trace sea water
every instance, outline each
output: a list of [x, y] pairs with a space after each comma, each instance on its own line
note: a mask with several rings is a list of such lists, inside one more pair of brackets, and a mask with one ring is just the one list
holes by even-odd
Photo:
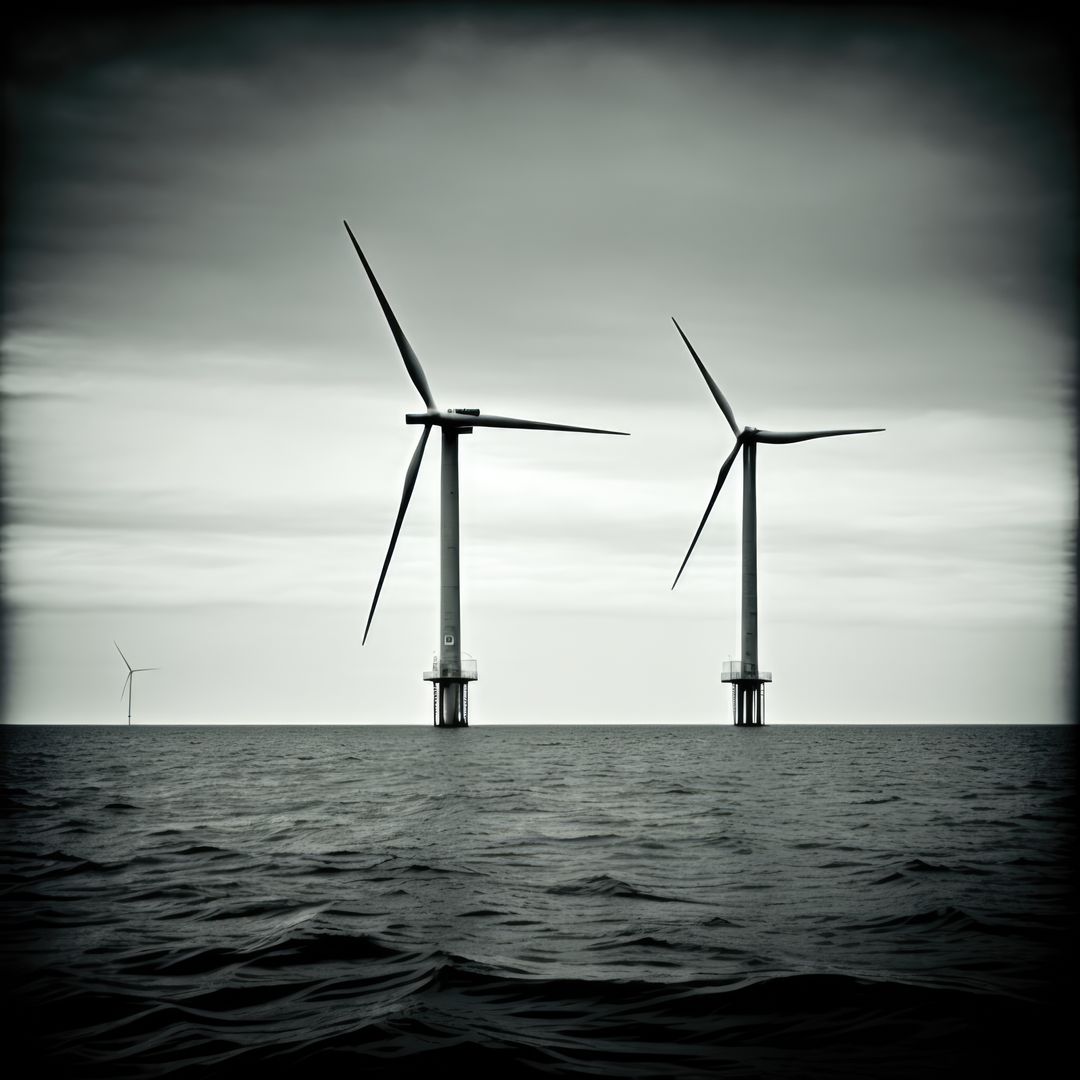
[[3, 936], [9, 1034], [47, 1068], [74, 1077], [286, 1075], [317, 1068], [319, 1077], [422, 1076], [459, 1068], [511, 1076], [964, 1076], [1001, 1066], [1034, 1073], [1060, 1048], [1061, 999], [1070, 978], [1075, 729], [1062, 726], [487, 727], [442, 731], [423, 726], [88, 727], [4, 727]]

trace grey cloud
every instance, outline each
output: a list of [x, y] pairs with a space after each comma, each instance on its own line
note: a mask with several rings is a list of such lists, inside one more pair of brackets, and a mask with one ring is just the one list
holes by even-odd
[[132, 491], [122, 494], [61, 489], [12, 496], [7, 500], [8, 520], [16, 524], [78, 529], [122, 530], [136, 534], [145, 532], [181, 535], [189, 533], [272, 536], [381, 536], [378, 514], [383, 510], [361, 494], [332, 503], [305, 504], [294, 501], [263, 505], [238, 499], [228, 505], [215, 505], [198, 491], [161, 493]]
[[[926, 303], [938, 298], [937, 320], [973, 286], [1021, 306], [1039, 292], [1052, 322], [1068, 325], [1067, 305], [1045, 300], [1062, 277], [1064, 172], [1017, 167], [1028, 144], [1053, 142], [1061, 118], [1035, 112], [1024, 81], [1046, 43], [1033, 34], [1026, 52], [989, 34], [881, 17], [719, 15], [701, 22], [664, 19], [657, 11], [614, 23], [596, 12], [573, 18], [476, 19], [465, 12], [420, 21], [276, 14], [184, 22], [176, 37], [101, 49], [65, 83], [17, 94], [15, 115], [28, 142], [15, 173], [9, 309], [30, 327], [57, 313], [73, 332], [107, 340], [119, 324], [152, 355], [162, 340], [301, 351], [290, 364], [296, 377], [363, 376], [388, 387], [401, 378], [385, 329], [340, 230], [339, 217], [350, 214], [417, 349], [448, 384], [465, 357], [472, 370], [507, 380], [542, 363], [577, 375], [576, 394], [676, 395], [660, 373], [679, 353], [666, 324], [676, 306], [719, 356], [745, 354], [749, 341], [806, 395], [825, 392], [810, 372], [826, 359], [846, 392], [913, 400], [912, 371], [923, 371], [937, 394], [956, 399], [976, 368], [974, 355], [947, 366], [929, 352]], [[1029, 384], [1010, 353], [982, 358], [976, 394], [1018, 397]], [[878, 340], [879, 325], [888, 336], [915, 334], [909, 354]], [[441, 200], [428, 195], [432, 168], [438, 169]], [[1053, 99], [1052, 64], [1042, 94]], [[981, 356], [977, 334], [965, 350]]]
[[20, 406], [26, 404], [48, 403], [58, 401], [69, 401], [76, 400], [80, 395], [72, 392], [52, 390], [20, 390], [0, 389], [0, 407], [7, 405], [15, 405]]

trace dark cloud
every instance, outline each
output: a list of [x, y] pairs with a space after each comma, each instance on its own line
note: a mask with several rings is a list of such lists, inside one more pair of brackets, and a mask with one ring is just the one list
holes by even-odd
[[[900, 9], [732, 8], [698, 12], [634, 6], [620, 9], [515, 8], [509, 13], [468, 8], [266, 9], [182, 9], [164, 14], [100, 13], [31, 19], [13, 36], [9, 107], [8, 197], [6, 290], [8, 311], [41, 313], [57, 278], [91, 260], [98, 271], [114, 260], [166, 245], [174, 261], [192, 257], [182, 240], [194, 208], [177, 200], [176, 181], [192, 186], [214, 211], [215, 170], [235, 168], [236, 145], [288, 139], [313, 122], [330, 94], [348, 87], [357, 113], [392, 109], [435, 91], [451, 99], [474, 85], [496, 55], [543, 52], [555, 77], [563, 54], [576, 68], [634, 50], [702, 73], [701, 92], [706, 101], [726, 77], [749, 82], [761, 99], [796, 105], [830, 87], [841, 114], [868, 88], [886, 92], [891, 115], [868, 118], [922, 131], [927, 139], [992, 158], [1027, 196], [948, 239], [950, 256], [1000, 294], [1058, 310], [1070, 307], [1073, 275], [1073, 109], [1063, 37], [1034, 17], [940, 15]], [[599, 229], [597, 241], [624, 245], [628, 258], [639, 254], [624, 232]], [[232, 272], [259, 252], [242, 230]], [[296, 225], [281, 220], [277, 240]], [[662, 126], [651, 132], [663, 154]]]

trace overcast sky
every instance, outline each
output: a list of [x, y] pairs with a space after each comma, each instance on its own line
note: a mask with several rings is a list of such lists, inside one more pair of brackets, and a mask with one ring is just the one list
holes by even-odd
[[420, 680], [437, 642], [438, 443], [432, 439], [367, 645], [360, 639], [417, 433], [403, 416], [422, 407], [342, 225], [347, 217], [425, 369], [438, 404], [631, 432], [631, 438], [481, 429], [461, 442], [463, 646], [480, 664], [470, 703], [472, 722], [731, 722], [720, 663], [738, 656], [740, 473], [734, 471], [676, 591], [669, 589], [733, 438], [670, 321], [675, 315], [744, 424], [775, 429], [885, 427], [885, 433], [758, 450], [760, 660], [774, 674], [766, 714], [771, 722], [1051, 722], [1065, 720], [1074, 583], [1075, 121], [1066, 59], [1050, 26], [869, 9], [729, 8], [705, 17], [640, 7], [632, 13], [307, 10], [278, 7], [138, 17], [53, 18], [18, 31], [8, 64], [3, 364], [5, 715], [9, 722], [126, 722], [115, 640], [138, 668], [133, 710], [137, 722], [431, 722], [430, 686]]

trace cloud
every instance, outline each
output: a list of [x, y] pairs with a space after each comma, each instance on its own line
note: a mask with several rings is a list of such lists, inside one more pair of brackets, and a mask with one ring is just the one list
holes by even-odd
[[[915, 402], [931, 391], [944, 401], [1045, 398], [1067, 356], [1068, 304], [1027, 303], [1039, 276], [1070, 280], [1061, 247], [1064, 181], [1016, 168], [1023, 149], [1055, 129], [1012, 100], [1024, 85], [999, 70], [1002, 49], [959, 48], [942, 28], [841, 20], [717, 18], [703, 37], [669, 22], [633, 21], [611, 38], [569, 37], [549, 23], [479, 22], [457, 15], [409, 26], [393, 19], [313, 19], [281, 15], [211, 23], [221, 36], [98, 63], [21, 102], [31, 142], [16, 185], [9, 308], [16, 328], [64, 325], [80, 341], [97, 342], [152, 368], [175, 342], [284, 365], [295, 378], [347, 379], [360, 358], [388, 355], [386, 331], [339, 224], [348, 215], [437, 386], [451, 386], [461, 368], [508, 387], [541, 363], [580, 395], [672, 396], [673, 384], [660, 377], [675, 343], [666, 319], [677, 310], [710, 357], [778, 375], [806, 396], [844, 392]], [[388, 364], [368, 363], [364, 377], [388, 387], [399, 373]], [[594, 34], [614, 28], [593, 14]]]

